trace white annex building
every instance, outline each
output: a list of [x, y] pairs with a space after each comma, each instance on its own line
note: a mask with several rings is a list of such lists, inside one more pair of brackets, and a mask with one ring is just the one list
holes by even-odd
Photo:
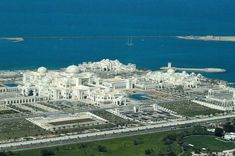
[[196, 100], [194, 101], [197, 103], [205, 106], [208, 107], [219, 110], [226, 111], [234, 111], [235, 109], [235, 89], [230, 87], [227, 87], [223, 85], [216, 89], [209, 89], [208, 91], [208, 95], [204, 98], [206, 99], [201, 99], [200, 101]]
[[147, 74], [145, 77], [146, 80], [154, 82], [163, 87], [168, 87], [181, 86], [185, 88], [197, 88], [200, 83], [200, 78], [201, 80], [202, 76], [201, 74], [197, 74], [197, 75], [194, 73], [189, 74], [184, 71], [182, 73], [178, 72], [175, 72], [175, 70], [170, 68], [165, 72], [160, 71], [152, 72], [147, 73]]

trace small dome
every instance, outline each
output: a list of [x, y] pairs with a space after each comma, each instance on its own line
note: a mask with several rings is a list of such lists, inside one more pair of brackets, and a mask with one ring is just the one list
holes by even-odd
[[189, 75], [194, 76], [195, 76], [197, 75], [193, 72]]
[[183, 71], [182, 74], [187, 74], [187, 72], [185, 71]]
[[47, 72], [47, 68], [43, 67], [39, 67], [37, 71], [39, 73], [46, 73]]
[[71, 65], [67, 67], [66, 70], [67, 73], [78, 73], [79, 71], [79, 70], [78, 66], [74, 65]]
[[203, 76], [199, 73], [198, 75], [197, 73], [197, 77], [201, 77]]

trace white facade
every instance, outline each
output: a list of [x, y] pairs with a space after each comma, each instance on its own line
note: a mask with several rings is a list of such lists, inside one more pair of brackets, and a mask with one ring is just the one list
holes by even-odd
[[105, 87], [115, 89], [130, 89], [134, 88], [135, 80], [133, 79], [124, 79], [119, 77], [115, 77], [115, 78], [106, 79], [102, 80], [102, 85]]
[[213, 105], [221, 107], [225, 110], [235, 110], [235, 93], [234, 89], [230, 88], [222, 88], [217, 90], [209, 89], [209, 90], [205, 100]]
[[36, 71], [31, 71], [23, 74], [23, 86], [20, 86], [22, 94], [25, 96], [43, 96], [48, 97], [53, 100], [66, 99], [64, 100], [69, 99], [78, 100], [83, 99], [82, 95], [84, 90], [88, 90], [88, 89], [84, 84], [89, 82], [90, 79], [92, 75], [89, 73], [85, 73], [79, 74], [78, 71], [78, 67], [73, 65], [68, 67], [67, 67], [65, 71], [47, 71], [45, 68], [41, 67], [35, 72]]
[[96, 89], [92, 90], [92, 91], [88, 93], [88, 95], [87, 99], [88, 99], [96, 105], [101, 106], [110, 104], [114, 104], [119, 106], [124, 105], [126, 105], [126, 96], [124, 92], [118, 91], [117, 90], [113, 91], [110, 89], [100, 90], [102, 89]]
[[197, 88], [200, 83], [200, 82], [201, 75], [199, 74], [197, 75], [194, 73], [189, 74], [184, 71], [181, 73], [176, 72], [172, 69], [171, 68], [167, 70], [167, 72], [158, 71], [156, 72], [150, 72], [146, 75], [146, 79], [157, 83], [163, 87], [172, 86], [182, 86], [186, 88]]
[[224, 139], [229, 140], [235, 140], [235, 133], [231, 133], [233, 132], [229, 133], [225, 133], [224, 138]]
[[93, 62], [84, 63], [79, 65], [79, 69], [82, 71], [102, 71], [107, 72], [112, 71], [117, 73], [128, 72], [134, 72], [136, 70], [136, 66], [133, 64], [129, 64], [125, 65], [121, 63], [117, 60], [114, 60], [104, 59], [98, 62], [95, 62], [91, 63]]
[[0, 94], [11, 93], [15, 93], [19, 92], [19, 91], [18, 87], [0, 87]]

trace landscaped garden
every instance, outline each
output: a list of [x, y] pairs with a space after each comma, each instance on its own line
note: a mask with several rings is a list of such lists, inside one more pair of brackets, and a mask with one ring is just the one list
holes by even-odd
[[183, 101], [178, 102], [176, 102], [162, 103], [158, 104], [163, 107], [178, 113], [178, 114], [186, 116], [191, 116], [189, 117], [200, 115], [209, 115], [218, 113], [222, 113], [222, 111], [220, 111], [203, 106], [190, 101]]
[[0, 140], [13, 139], [21, 138], [22, 137], [35, 136], [48, 134], [49, 132], [44, 130], [41, 128], [35, 125], [24, 119], [13, 119], [15, 120], [11, 120], [1, 121], [0, 124]]

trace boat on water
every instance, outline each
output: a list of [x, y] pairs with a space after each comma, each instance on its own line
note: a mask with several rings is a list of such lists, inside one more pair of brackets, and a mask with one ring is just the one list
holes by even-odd
[[128, 40], [126, 44], [128, 45], [126, 46], [134, 46], [134, 45], [132, 37], [128, 37]]

